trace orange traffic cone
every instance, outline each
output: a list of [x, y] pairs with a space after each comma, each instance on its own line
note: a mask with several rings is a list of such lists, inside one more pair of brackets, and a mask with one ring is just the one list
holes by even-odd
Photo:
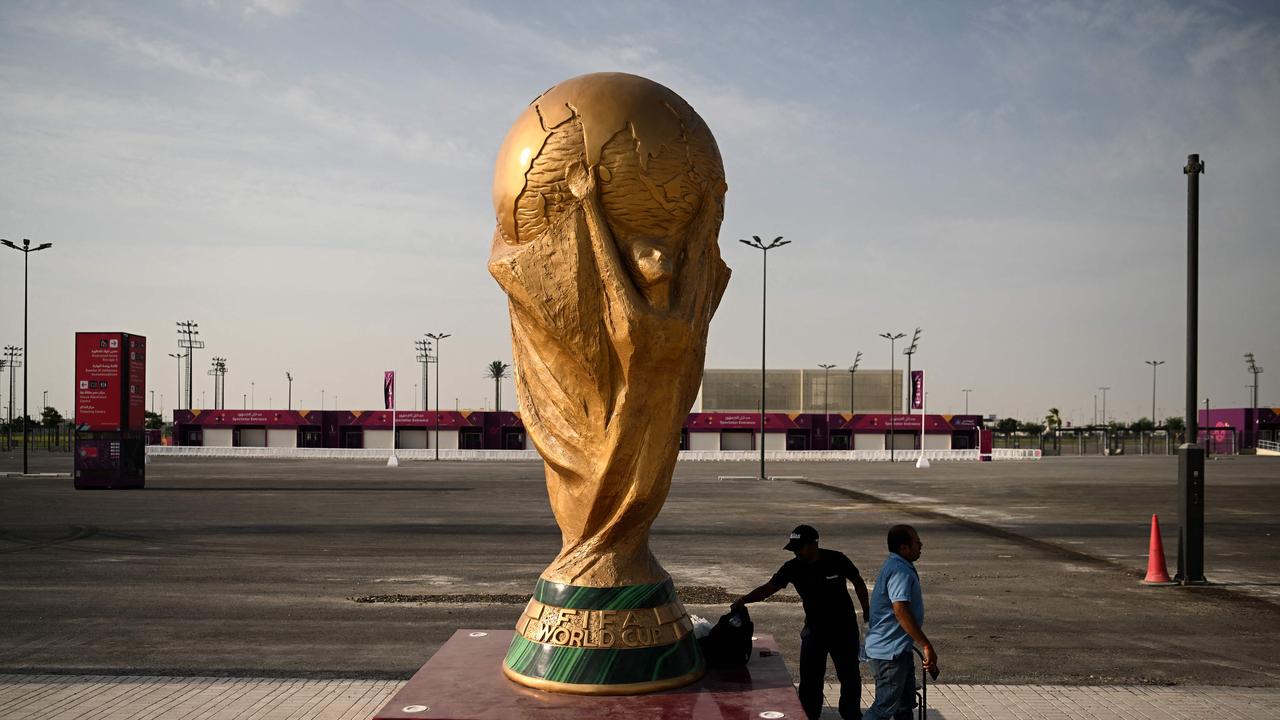
[[1151, 524], [1151, 532], [1149, 546], [1149, 557], [1147, 573], [1143, 582], [1147, 584], [1164, 584], [1172, 582], [1167, 570], [1163, 546], [1159, 529], [1158, 516], [1153, 514]]

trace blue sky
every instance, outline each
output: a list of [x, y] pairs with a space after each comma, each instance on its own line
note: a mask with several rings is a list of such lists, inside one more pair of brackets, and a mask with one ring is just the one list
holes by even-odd
[[[794, 242], [770, 259], [770, 366], [848, 365], [861, 349], [865, 367], [888, 366], [888, 346], [877, 333], [925, 328], [916, 362], [928, 372], [931, 408], [958, 412], [967, 386], [974, 411], [1037, 419], [1052, 405], [1076, 422], [1091, 420], [1096, 387], [1108, 385], [1108, 413], [1122, 419], [1150, 414], [1150, 359], [1161, 359], [1159, 415], [1179, 413], [1184, 371], [1185, 155], [1203, 155], [1201, 393], [1217, 405], [1246, 403], [1244, 351], [1280, 375], [1280, 289], [1280, 16], [1272, 3], [537, 3], [428, 3], [193, 0], [189, 2], [7, 2], [0, 10], [0, 236], [56, 244], [32, 259], [31, 399], [70, 408], [74, 331], [114, 328], [143, 334], [172, 353], [175, 320], [196, 319], [209, 348], [197, 358], [198, 387], [212, 396], [208, 357], [227, 356], [229, 407], [254, 383], [255, 405], [283, 405], [285, 369], [295, 374], [294, 399], [316, 408], [321, 388], [348, 407], [378, 404], [382, 369], [399, 369], [406, 400], [418, 375], [411, 343], [424, 332], [445, 332], [442, 404], [481, 407], [493, 397], [482, 366], [511, 356], [505, 298], [484, 270], [494, 221], [489, 190], [494, 156], [508, 127], [531, 98], [562, 79], [604, 69], [642, 74], [675, 89], [703, 116], [720, 144], [730, 188], [720, 244], [735, 275], [712, 327], [707, 362], [712, 367], [753, 367], [759, 360], [760, 258], [737, 238], [782, 235]], [[0, 257], [0, 342], [21, 345], [21, 264], [13, 252]], [[148, 383], [173, 407], [174, 368], [155, 350]], [[1262, 403], [1280, 404], [1279, 386], [1263, 375]]]

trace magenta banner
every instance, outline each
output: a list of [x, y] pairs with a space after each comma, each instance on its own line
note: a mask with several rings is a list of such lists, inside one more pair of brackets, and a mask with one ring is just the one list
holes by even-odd
[[[686, 420], [685, 427], [690, 430], [750, 429], [759, 427], [760, 417], [758, 413], [690, 413]], [[783, 413], [765, 413], [765, 431], [788, 429], [809, 429], [811, 421], [808, 415], [794, 415]]]
[[911, 373], [911, 384], [912, 388], [911, 405], [911, 409], [916, 410], [924, 410], [924, 371], [920, 370], [913, 370]]
[[306, 426], [316, 426], [320, 424], [320, 413], [316, 411], [242, 410], [203, 410], [199, 411], [175, 410], [175, 421], [179, 424], [199, 425], [209, 427], [256, 426], [279, 428]]
[[384, 372], [384, 408], [390, 410], [395, 408], [395, 371], [389, 370]]

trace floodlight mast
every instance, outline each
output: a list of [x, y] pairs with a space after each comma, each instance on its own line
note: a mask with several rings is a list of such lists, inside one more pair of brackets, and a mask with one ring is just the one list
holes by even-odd
[[24, 367], [23, 361], [17, 359], [23, 348], [11, 345], [4, 348], [4, 352], [8, 359], [7, 364], [10, 371], [9, 376], [10, 381], [7, 408], [7, 433], [8, 445], [6, 449], [12, 446], [12, 427], [14, 408], [15, 385], [16, 375], [13, 368]]
[[739, 242], [762, 251], [763, 255], [762, 272], [762, 344], [761, 390], [759, 424], [760, 476], [762, 480], [767, 479], [765, 468], [765, 416], [767, 411], [766, 396], [767, 379], [766, 374], [766, 349], [767, 291], [767, 251], [792, 243], [779, 236], [767, 244], [758, 236], [752, 236], [752, 240], [739, 239]]
[[436, 387], [435, 420], [434, 440], [435, 450], [435, 460], [439, 461], [439, 424], [440, 420], [439, 415], [439, 394], [441, 382], [440, 361], [440, 348], [443, 340], [451, 336], [451, 334], [443, 333], [424, 333], [425, 337], [429, 338], [435, 342], [436, 351], [435, 360], [437, 367], [437, 383]]
[[969, 395], [973, 390], [966, 388], [961, 390], [965, 395], [965, 415], [969, 415]]
[[890, 390], [890, 420], [889, 427], [890, 461], [895, 462], [895, 434], [894, 425], [896, 400], [900, 398], [900, 391], [894, 389], [895, 372], [894, 367], [896, 340], [905, 337], [905, 333], [897, 333], [887, 332], [879, 334], [880, 337], [887, 339], [891, 342], [891, 372], [889, 380]]
[[414, 341], [416, 353], [415, 360], [423, 365], [422, 394], [422, 407], [425, 412], [429, 406], [428, 400], [429, 396], [429, 363], [435, 360], [431, 354], [432, 348], [432, 342], [428, 339], [423, 339]]
[[855, 394], [854, 389], [857, 369], [858, 369], [862, 355], [860, 350], [856, 354], [854, 363], [848, 369], [850, 376], [850, 413], [851, 417], [855, 412]]
[[198, 323], [191, 321], [180, 321], [176, 323], [179, 336], [178, 347], [187, 349], [187, 409], [193, 409], [193, 371], [194, 349], [202, 349], [206, 346], [203, 341], [194, 339], [199, 334]]
[[28, 328], [28, 277], [29, 257], [31, 253], [52, 247], [52, 243], [43, 243], [33, 248], [29, 239], [24, 238], [21, 247], [6, 239], [0, 239], [0, 243], [15, 250], [22, 252], [24, 256], [23, 281], [23, 360], [22, 364], [24, 376], [23, 385], [23, 410], [22, 414], [23, 436], [23, 474], [29, 474], [28, 454], [30, 442], [30, 428], [28, 406], [28, 381], [29, 359], [27, 355], [29, 351]]

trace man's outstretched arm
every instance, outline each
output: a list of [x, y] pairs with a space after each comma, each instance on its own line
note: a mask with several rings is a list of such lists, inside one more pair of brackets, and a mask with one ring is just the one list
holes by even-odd
[[732, 603], [730, 607], [735, 608], [761, 601], [771, 596], [782, 589], [770, 582], [766, 582], [750, 592], [744, 595]]
[[933, 673], [937, 671], [937, 655], [930, 642], [916, 621], [910, 607], [910, 603], [905, 601], [893, 601], [893, 611], [898, 622], [907, 633], [920, 647], [924, 656], [924, 669]]
[[869, 623], [870, 610], [869, 605], [869, 594], [865, 582], [861, 576], [857, 575], [853, 580], [854, 588], [862, 608], [863, 616], [863, 621]]

